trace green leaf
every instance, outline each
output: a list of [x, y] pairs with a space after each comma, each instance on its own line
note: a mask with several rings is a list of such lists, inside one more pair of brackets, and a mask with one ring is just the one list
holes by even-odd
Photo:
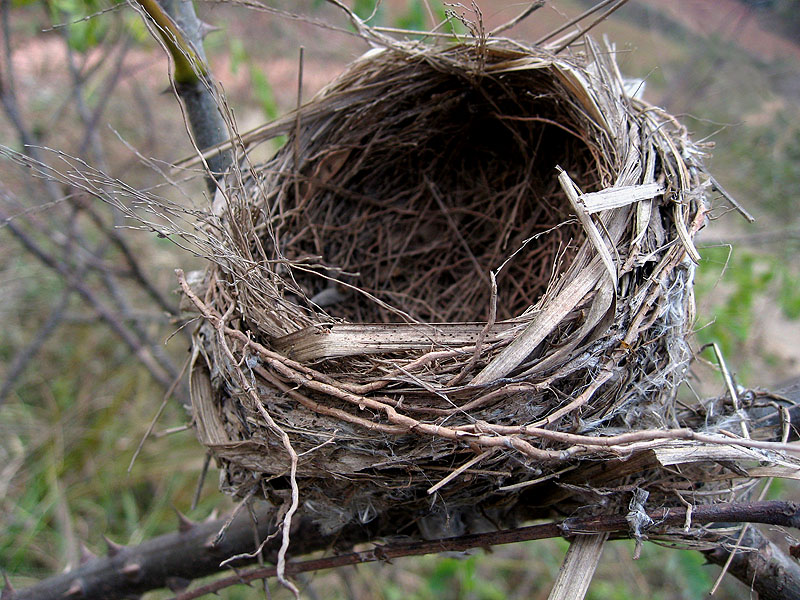
[[255, 65], [250, 65], [250, 78], [253, 91], [266, 117], [270, 120], [274, 120], [278, 115], [278, 108], [272, 88], [265, 73]]
[[419, 31], [423, 31], [427, 29], [426, 18], [426, 12], [422, 0], [410, 0], [408, 4], [406, 12], [397, 19], [397, 24], [398, 28]]
[[800, 277], [790, 273], [786, 267], [782, 265], [780, 276], [781, 284], [778, 297], [778, 301], [782, 311], [787, 318], [794, 320], [800, 318]]
[[109, 20], [107, 14], [97, 14], [103, 7], [95, 0], [51, 0], [49, 7], [53, 24], [61, 24], [66, 25], [68, 43], [73, 50], [83, 53], [94, 47], [98, 46], [104, 39], [109, 29]]
[[147, 44], [152, 38], [142, 18], [135, 12], [125, 14], [124, 24], [126, 30], [134, 41], [138, 44]]
[[229, 46], [229, 50], [231, 59], [231, 70], [234, 75], [238, 73], [239, 68], [242, 64], [246, 64], [250, 62], [250, 58], [240, 38], [231, 38]]
[[[374, 0], [356, 0], [353, 6], [353, 11], [357, 15], [362, 19], [368, 19], [372, 14], [375, 9], [375, 4]], [[377, 11], [380, 12], [380, 7]]]

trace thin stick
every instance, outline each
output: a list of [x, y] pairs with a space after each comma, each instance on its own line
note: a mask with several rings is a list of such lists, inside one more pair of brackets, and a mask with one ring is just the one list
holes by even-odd
[[715, 341], [712, 345], [712, 347], [722, 372], [726, 387], [730, 395], [734, 409], [741, 420], [740, 425], [744, 438], [750, 438], [746, 422], [746, 417], [742, 413], [738, 394], [732, 377], [723, 356], [721, 349]]
[[619, 0], [619, 2], [600, 15], [596, 20], [591, 23], [584, 29], [577, 32], [559, 45], [553, 52], [557, 54], [575, 42], [575, 41], [584, 36], [592, 29], [607, 18], [613, 13], [627, 3], [628, 0]]
[[165, 393], [161, 404], [140, 441], [132, 457], [127, 470], [127, 474], [131, 472], [135, 461], [142, 449], [145, 442], [151, 434], [158, 420], [162, 414], [169, 400], [183, 376], [190, 361], [190, 358], [187, 358], [179, 374], [174, 379], [172, 383]]
[[[388, 544], [363, 551], [294, 563], [286, 563], [286, 573], [291, 574], [321, 570], [371, 562], [387, 561], [395, 558], [439, 553], [449, 551], [462, 552], [473, 548], [494, 546], [533, 540], [575, 535], [605, 533], [626, 534], [629, 530], [629, 524], [625, 516], [612, 516], [606, 515], [581, 519], [569, 519], [556, 523], [548, 523], [501, 531], [428, 541]], [[749, 503], [724, 503], [694, 507], [693, 521], [698, 524], [746, 522], [761, 523], [793, 527], [800, 525], [800, 509], [796, 503], [776, 501]], [[221, 579], [175, 596], [169, 600], [192, 600], [234, 585], [276, 576], [277, 567], [264, 567], [241, 572], [234, 576]], [[663, 508], [646, 512], [661, 532], [664, 528], [682, 526], [685, 521], [686, 508]]]
[[462, 473], [481, 461], [488, 457], [497, 450], [493, 448], [474, 457], [464, 464], [456, 469], [434, 485], [430, 487], [427, 491], [428, 494], [433, 494]]
[[204, 459], [202, 468], [198, 480], [192, 502], [191, 510], [195, 510], [198, 504], [201, 493], [211, 460], [211, 452], [207, 452]]
[[719, 183], [713, 176], [709, 175], [709, 180], [712, 184], [712, 188], [720, 193], [727, 201], [731, 203], [736, 210], [750, 223], [753, 223], [757, 220], [725, 189]]
[[529, 16], [534, 12], [545, 5], [545, 0], [535, 0], [521, 13], [510, 21], [490, 31], [487, 35], [487, 37], [495, 36], [514, 27]]
[[534, 45], [538, 46], [562, 32], [566, 30], [590, 15], [596, 12], [616, 0], [603, 0], [569, 21], [535, 41]]

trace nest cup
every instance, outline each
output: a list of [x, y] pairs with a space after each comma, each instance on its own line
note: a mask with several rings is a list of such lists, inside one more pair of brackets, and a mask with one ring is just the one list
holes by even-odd
[[699, 152], [673, 117], [635, 97], [620, 76], [610, 50], [587, 40], [583, 51], [563, 56], [505, 41], [485, 41], [442, 48], [398, 42], [366, 54], [299, 111], [266, 127], [258, 140], [286, 134], [284, 147], [266, 164], [230, 175], [205, 228], [219, 244], [214, 263], [193, 288], [209, 318], [197, 329], [190, 387], [198, 437], [222, 466], [222, 489], [239, 496], [258, 494], [282, 503], [295, 481], [302, 509], [326, 531], [396, 513], [409, 521], [421, 516], [421, 533], [431, 536], [498, 524], [519, 511], [571, 510], [576, 496], [553, 483], [592, 483], [603, 460], [620, 456], [606, 447], [581, 445], [567, 434], [595, 437], [674, 424], [674, 394], [690, 357], [685, 337], [692, 320], [693, 235], [703, 223], [705, 178]]

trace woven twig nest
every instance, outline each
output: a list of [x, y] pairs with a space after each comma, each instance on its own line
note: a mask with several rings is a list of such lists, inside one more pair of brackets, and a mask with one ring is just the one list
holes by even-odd
[[[441, 49], [401, 43], [368, 53], [295, 114], [265, 128], [262, 138], [285, 133], [288, 141], [269, 163], [229, 177], [207, 227], [219, 247], [193, 301], [208, 318], [196, 331], [191, 391], [197, 434], [223, 468], [222, 488], [241, 497], [256, 493], [281, 501], [295, 480], [301, 506], [328, 532], [350, 522], [395, 512], [448, 523], [455, 532], [473, 516], [501, 519], [520, 503], [567, 507], [577, 484], [628, 483], [627, 474], [646, 472], [651, 462], [604, 479], [597, 475], [655, 441], [653, 432], [677, 427], [673, 397], [691, 356], [686, 339], [692, 320], [693, 234], [704, 224], [706, 178], [699, 151], [673, 117], [635, 97], [625, 87], [610, 53], [587, 40], [583, 52], [562, 56], [504, 41], [484, 41]], [[662, 485], [658, 503], [678, 502]], [[641, 438], [607, 438], [627, 432], [645, 432]]]

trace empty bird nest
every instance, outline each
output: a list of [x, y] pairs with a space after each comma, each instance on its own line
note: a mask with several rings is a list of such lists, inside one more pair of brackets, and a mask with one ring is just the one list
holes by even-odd
[[203, 228], [216, 247], [204, 276], [182, 283], [187, 305], [204, 317], [194, 335], [191, 394], [196, 431], [222, 468], [222, 489], [238, 496], [264, 495], [277, 503], [291, 498], [328, 533], [354, 521], [396, 515], [418, 523], [423, 536], [503, 523], [512, 515], [571, 511], [600, 489], [627, 505], [633, 487], [645, 489], [654, 505], [713, 501], [725, 495], [737, 473], [723, 474], [718, 457], [755, 459], [719, 428], [730, 427], [731, 406], [718, 407], [714, 414], [680, 411], [674, 397], [692, 355], [686, 338], [693, 323], [693, 272], [698, 256], [691, 240], [706, 220], [708, 179], [699, 150], [675, 118], [638, 98], [618, 73], [611, 50], [587, 40], [581, 49], [557, 55], [509, 41], [483, 40], [444, 47], [397, 41], [367, 53], [296, 113], [262, 129], [259, 140], [286, 134], [286, 143], [266, 165], [238, 169], [226, 179]]

